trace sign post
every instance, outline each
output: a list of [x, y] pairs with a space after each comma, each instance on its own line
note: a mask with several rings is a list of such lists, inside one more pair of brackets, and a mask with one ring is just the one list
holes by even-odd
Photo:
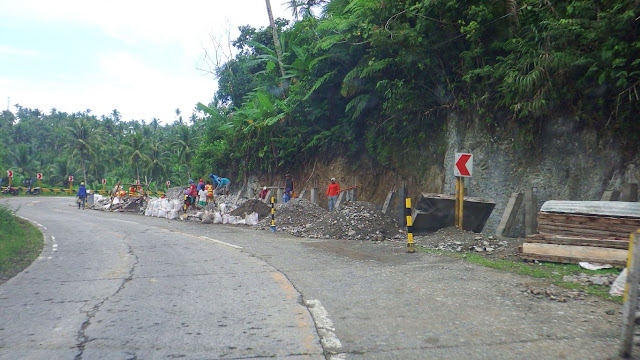
[[72, 193], [73, 189], [73, 183], [74, 177], [70, 175], [68, 179], [69, 179], [70, 186], [69, 188]]
[[103, 191], [106, 191], [106, 183], [107, 183], [106, 179], [102, 179]]
[[41, 181], [43, 177], [43, 174], [41, 173], [37, 173], [38, 187], [42, 188], [40, 187], [43, 187], [41, 185]]
[[7, 172], [9, 184], [10, 187], [12, 184], [13, 172], [12, 170], [8, 170]]
[[168, 181], [170, 180], [166, 181], [166, 185], [168, 191], [170, 186], [170, 181]]
[[456, 191], [455, 214], [455, 226], [462, 230], [463, 226], [464, 198], [464, 177], [472, 177], [473, 167], [473, 156], [469, 153], [456, 153], [455, 156], [454, 175], [456, 176]]

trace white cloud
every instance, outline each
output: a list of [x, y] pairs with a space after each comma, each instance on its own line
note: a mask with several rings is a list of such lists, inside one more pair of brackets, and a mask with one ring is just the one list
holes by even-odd
[[[144, 119], [148, 121], [155, 117], [166, 123], [175, 120], [175, 109], [180, 107], [184, 118], [188, 118], [196, 103], [211, 101], [216, 85], [214, 79], [197, 70], [196, 65], [204, 53], [203, 46], [210, 47], [210, 36], [227, 41], [226, 31], [232, 31], [231, 38], [236, 38], [238, 26], [248, 24], [257, 28], [268, 25], [265, 0], [198, 0], [181, 2], [133, 1], [116, 0], [103, 2], [77, 1], [22, 0], [0, 4], [0, 18], [12, 19], [16, 23], [40, 24], [45, 32], [48, 26], [66, 26], [70, 24], [100, 30], [108, 36], [123, 41], [126, 45], [120, 50], [111, 49], [98, 55], [98, 61], [92, 65], [90, 57], [83, 61], [90, 67], [75, 79], [65, 76], [63, 81], [56, 68], [48, 69], [49, 77], [33, 80], [26, 74], [4, 73], [0, 72], [0, 96], [11, 96], [11, 103], [47, 111], [54, 107], [61, 111], [74, 112], [90, 109], [97, 115], [106, 115], [117, 108], [125, 119]], [[150, 59], [130, 47], [142, 49], [154, 44], [176, 49], [172, 55], [181, 55], [169, 65], [163, 58]], [[2, 45], [0, 38], [0, 54], [19, 55], [34, 55], [38, 51]], [[290, 17], [290, 13], [279, 0], [274, 0], [272, 4], [275, 17]], [[72, 56], [83, 56], [81, 52]]]
[[30, 56], [37, 55], [39, 51], [28, 49], [23, 49], [10, 47], [2, 46], [0, 44], [0, 54], [8, 55], [21, 56]]

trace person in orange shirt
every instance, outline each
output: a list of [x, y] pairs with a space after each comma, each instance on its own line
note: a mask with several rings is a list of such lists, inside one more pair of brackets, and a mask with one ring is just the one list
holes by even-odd
[[207, 181], [206, 186], [205, 184], [205, 189], [207, 192], [206, 202], [208, 203], [214, 201], [213, 192], [213, 186], [211, 183], [211, 181]]
[[328, 205], [329, 211], [332, 211], [337, 201], [338, 195], [340, 191], [340, 187], [337, 183], [335, 178], [331, 178], [331, 182], [328, 187], [326, 194], [328, 198]]

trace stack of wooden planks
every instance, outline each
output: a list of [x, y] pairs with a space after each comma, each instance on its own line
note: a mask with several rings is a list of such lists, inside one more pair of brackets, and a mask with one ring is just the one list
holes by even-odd
[[584, 261], [622, 266], [626, 265], [629, 234], [640, 228], [640, 203], [634, 202], [592, 201], [547, 201], [538, 214], [538, 234], [528, 236], [520, 249], [520, 256], [525, 259], [569, 263], [576, 263]]

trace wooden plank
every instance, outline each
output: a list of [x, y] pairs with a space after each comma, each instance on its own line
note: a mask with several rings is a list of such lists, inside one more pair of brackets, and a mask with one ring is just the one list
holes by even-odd
[[545, 220], [540, 222], [539, 221], [539, 226], [554, 226], [561, 227], [569, 229], [588, 229], [605, 231], [622, 232], [626, 232], [630, 233], [640, 229], [640, 225], [616, 224], [592, 224], [570, 223], [561, 223], [549, 222]]
[[625, 292], [623, 308], [623, 328], [621, 340], [620, 355], [625, 358], [631, 357], [631, 353], [633, 345], [634, 330], [636, 322], [636, 316], [638, 304], [639, 287], [638, 283], [640, 279], [640, 232], [637, 232], [630, 237], [631, 249], [631, 254], [627, 264], [627, 277], [625, 287]]
[[628, 241], [620, 240], [602, 239], [580, 238], [553, 237], [549, 238], [542, 238], [528, 237], [526, 242], [537, 243], [543, 243], [564, 245], [585, 246], [604, 247], [608, 248], [621, 249], [628, 249], [629, 243]]
[[539, 211], [538, 216], [539, 221], [548, 219], [550, 220], [561, 221], [569, 223], [604, 223], [623, 224], [636, 225], [640, 226], [640, 219], [634, 218], [622, 218], [603, 216], [595, 216], [572, 214], [560, 214], [540, 212]]
[[560, 245], [552, 244], [528, 243], [522, 243], [520, 256], [525, 259], [549, 261], [569, 263], [576, 263], [584, 261], [624, 266], [626, 263], [628, 251], [626, 250], [587, 246]]
[[566, 235], [571, 235], [580, 236], [591, 237], [595, 236], [610, 239], [626, 239], [631, 232], [626, 232], [624, 231], [618, 232], [602, 230], [586, 229], [573, 229], [556, 226], [540, 225], [538, 228], [539, 233], [545, 234]]

